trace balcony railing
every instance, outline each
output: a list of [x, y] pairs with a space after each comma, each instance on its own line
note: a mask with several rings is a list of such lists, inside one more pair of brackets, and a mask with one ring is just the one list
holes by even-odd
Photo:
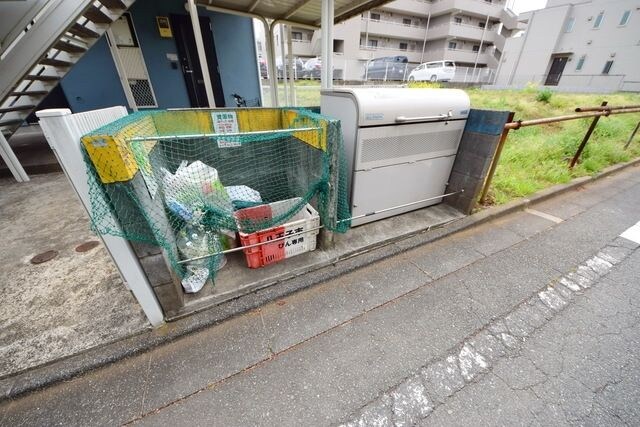
[[409, 62], [419, 62], [421, 58], [422, 46], [413, 48], [401, 49], [397, 47], [381, 46], [374, 46], [376, 47], [360, 45], [359, 59], [366, 60], [374, 59], [378, 57], [391, 56], [406, 56]]
[[392, 21], [367, 19], [365, 16], [361, 20], [361, 32], [388, 37], [394, 37], [402, 39], [417, 40], [423, 40], [426, 26], [422, 26]]

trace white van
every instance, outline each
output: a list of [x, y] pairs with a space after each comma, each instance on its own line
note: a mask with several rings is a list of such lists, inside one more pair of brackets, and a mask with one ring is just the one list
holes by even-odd
[[408, 79], [410, 81], [430, 81], [434, 82], [439, 81], [449, 81], [453, 79], [455, 75], [456, 67], [455, 62], [446, 60], [442, 61], [434, 61], [421, 64], [410, 73]]

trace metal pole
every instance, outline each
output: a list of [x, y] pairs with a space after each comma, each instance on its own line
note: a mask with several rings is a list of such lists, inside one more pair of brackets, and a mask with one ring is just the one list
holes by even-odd
[[624, 150], [628, 149], [629, 146], [639, 129], [640, 127], [640, 123], [639, 121], [635, 128], [627, 142], [624, 147]]
[[21, 164], [15, 155], [4, 135], [0, 131], [0, 156], [8, 167], [17, 182], [28, 182], [30, 179], [23, 168]]
[[604, 111], [623, 110], [640, 108], [640, 105], [628, 105], [630, 106], [606, 107], [579, 107], [575, 109], [575, 112], [585, 112]]
[[365, 46], [364, 44], [365, 49], [368, 48], [368, 30], [370, 18], [370, 10], [367, 11], [367, 16], [365, 26]]
[[477, 55], [476, 56], [474, 64], [473, 70], [474, 74], [478, 63], [480, 53], [481, 53], [485, 35], [489, 20], [489, 15], [487, 15], [484, 28], [481, 37], [481, 39]]
[[287, 64], [285, 48], [284, 33], [284, 24], [279, 24], [280, 49], [281, 57], [282, 75], [284, 86], [284, 95], [285, 105], [290, 105], [287, 81]]
[[427, 38], [429, 26], [430, 24], [430, 18], [431, 14], [429, 10], [428, 15], [427, 22], [424, 35], [423, 44], [421, 55], [420, 63], [423, 63], [424, 61], [424, 56], [426, 45]]
[[[215, 256], [238, 252], [253, 248], [276, 243], [296, 236], [323, 229], [326, 229], [326, 225], [322, 225], [296, 232], [289, 235], [277, 238], [271, 240], [233, 248], [212, 253], [192, 258], [181, 260], [176, 263], [182, 264], [200, 260]], [[367, 213], [340, 220], [335, 219], [333, 226], [334, 226], [338, 223], [366, 217], [394, 210], [400, 209], [429, 201], [443, 198], [462, 193], [465, 191], [463, 190], [453, 192], [420, 200]]]
[[[574, 156], [570, 163], [569, 168], [572, 169], [575, 165], [580, 157], [601, 116], [599, 115], [594, 117], [585, 135]], [[607, 106], [607, 101], [603, 101], [601, 105], [603, 107]]]
[[333, 86], [333, 68], [332, 64], [333, 56], [333, 36], [334, 14], [334, 0], [322, 0], [321, 28], [322, 42], [322, 62], [321, 85], [321, 89], [331, 89]]
[[193, 29], [196, 46], [206, 93], [209, 107], [214, 108], [216, 107], [208, 64], [202, 36], [198, 13], [195, 0], [187, 0]]
[[[502, 133], [493, 158], [490, 169], [487, 175], [481, 195], [479, 201], [482, 205], [485, 203], [487, 194], [491, 184], [494, 175], [497, 168], [498, 163], [509, 132], [509, 128], [505, 127]], [[507, 123], [512, 122], [515, 115], [515, 112], [510, 112], [507, 119]]]
[[290, 100], [289, 105], [297, 106], [297, 101], [296, 96], [294, 79], [297, 78], [297, 67], [294, 62], [293, 52], [292, 45], [292, 26], [288, 24], [286, 25], [287, 41], [287, 46], [289, 69], [289, 90]]
[[640, 112], [640, 108], [634, 108], [636, 109], [621, 110], [601, 111], [583, 114], [569, 115], [523, 121], [517, 121], [505, 124], [505, 128], [514, 129], [518, 129], [522, 127], [546, 124], [591, 117], [615, 115], [617, 114], [634, 113]]
[[267, 42], [268, 72], [270, 84], [271, 107], [278, 107], [278, 89], [277, 70], [275, 56], [275, 47], [273, 31], [274, 26], [273, 23], [269, 24], [265, 19], [263, 23], [265, 27], [265, 31]]

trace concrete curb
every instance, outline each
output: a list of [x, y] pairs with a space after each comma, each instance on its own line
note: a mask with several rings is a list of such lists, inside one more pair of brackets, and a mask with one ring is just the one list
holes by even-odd
[[422, 245], [439, 240], [459, 232], [517, 211], [525, 209], [531, 205], [562, 194], [629, 168], [640, 165], [640, 158], [629, 162], [609, 167], [594, 176], [577, 178], [566, 184], [557, 185], [541, 191], [528, 198], [519, 199], [502, 206], [492, 207], [435, 229], [423, 231], [408, 237], [386, 242], [380, 246], [335, 262], [329, 266], [283, 281], [271, 286], [180, 319], [153, 330], [149, 330], [127, 338], [87, 350], [81, 353], [21, 372], [12, 376], [0, 379], [0, 402], [73, 378], [106, 365], [141, 353], [185, 335], [205, 328], [289, 294], [355, 270]]

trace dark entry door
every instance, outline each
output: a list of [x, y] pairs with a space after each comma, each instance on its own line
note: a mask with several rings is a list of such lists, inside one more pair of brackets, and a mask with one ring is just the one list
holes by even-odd
[[557, 86], [559, 82], [568, 59], [568, 57], [558, 57], [554, 58], [551, 66], [546, 80], [545, 85]]
[[[196, 47], [194, 34], [190, 18], [186, 15], [171, 14], [170, 19], [171, 25], [177, 48], [179, 61], [185, 80], [190, 101], [192, 107], [207, 107], [208, 105], [205, 86]], [[200, 24], [207, 60], [216, 106], [221, 107], [225, 106], [220, 76], [218, 72], [218, 64], [214, 41], [211, 29], [210, 19], [206, 17], [199, 17]]]

